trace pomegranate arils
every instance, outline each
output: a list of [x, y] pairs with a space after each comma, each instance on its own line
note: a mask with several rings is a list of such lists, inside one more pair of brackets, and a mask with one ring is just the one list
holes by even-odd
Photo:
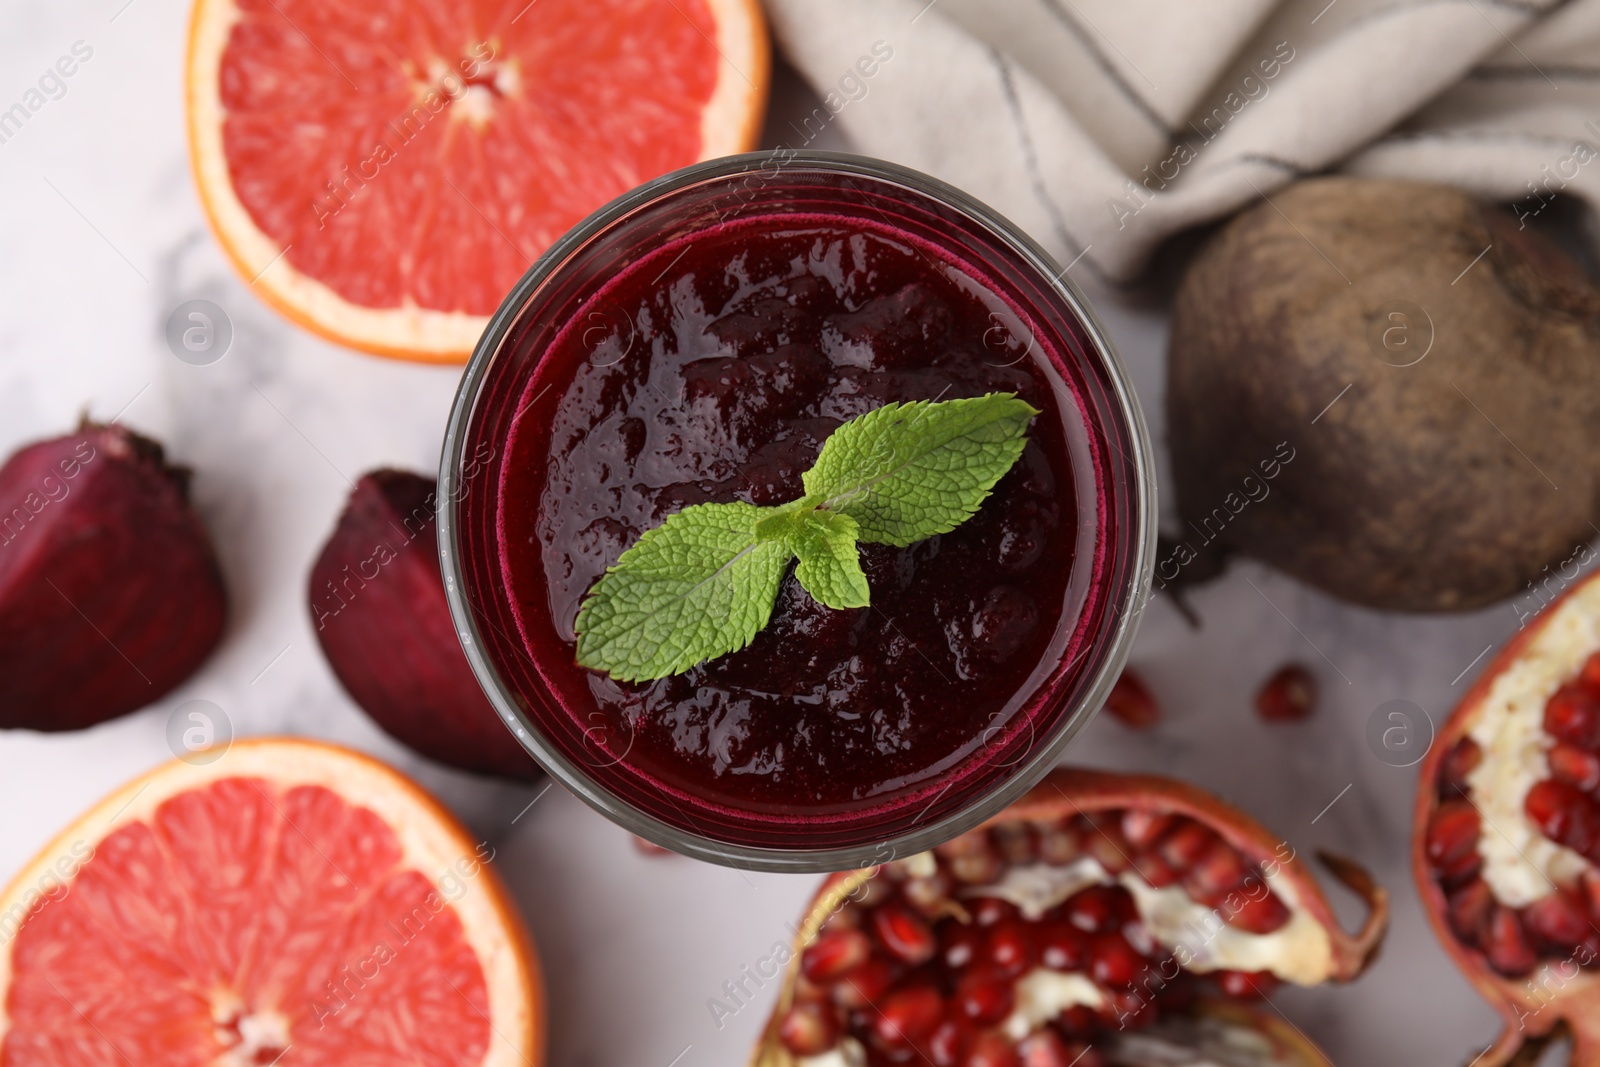
[[793, 1053], [800, 1056], [810, 1056], [826, 1052], [837, 1044], [839, 1036], [839, 1021], [834, 1011], [823, 1003], [801, 1003], [793, 1006], [781, 1021], [778, 1032], [779, 1040]]
[[1591, 692], [1600, 694], [1600, 651], [1589, 656], [1580, 670], [1578, 677], [1578, 683]]
[[1053, 1031], [1044, 1030], [1028, 1035], [1017, 1044], [1017, 1052], [1021, 1067], [1074, 1067], [1076, 1057]]
[[118, 426], [85, 423], [74, 434], [25, 446], [0, 466], [0, 656], [0, 727], [52, 731], [80, 729], [141, 708], [164, 696], [195, 672], [221, 639], [227, 600], [216, 558], [206, 531], [188, 501], [188, 470], [167, 465], [161, 445]]
[[973, 1042], [962, 1067], [1020, 1067], [1014, 1046], [1004, 1035], [996, 1031], [989, 1031], [978, 1035]]
[[1012, 865], [1022, 865], [1032, 862], [1036, 855], [1036, 846], [1033, 832], [1026, 824], [1018, 822], [1000, 824], [990, 829], [990, 836], [996, 850], [1005, 862]]
[[1160, 719], [1160, 708], [1151, 692], [1137, 673], [1131, 668], [1125, 668], [1107, 697], [1105, 708], [1126, 725], [1134, 729], [1145, 729], [1154, 725]]
[[1196, 862], [1184, 878], [1184, 887], [1191, 897], [1201, 903], [1214, 907], [1221, 903], [1228, 894], [1243, 883], [1249, 872], [1244, 860], [1228, 843], [1216, 838], [1208, 849]]
[[929, 1058], [935, 1067], [960, 1067], [972, 1038], [971, 1026], [958, 1016], [947, 1015], [928, 1037], [926, 1048]]
[[1537, 961], [1537, 957], [1524, 932], [1516, 912], [1501, 905], [1495, 905], [1491, 914], [1483, 947], [1490, 964], [1503, 975], [1514, 977], [1526, 974], [1533, 969]]
[[1467, 861], [1477, 859], [1476, 847], [1480, 831], [1480, 815], [1467, 800], [1444, 801], [1435, 812], [1426, 831], [1425, 849], [1430, 862], [1440, 871], [1458, 873]]
[[1134, 983], [1147, 966], [1145, 960], [1120, 933], [1101, 933], [1091, 937], [1089, 951], [1090, 973], [1097, 983], [1105, 986], [1126, 988]]
[[1133, 870], [1146, 882], [1155, 888], [1163, 888], [1178, 883], [1182, 877], [1182, 873], [1167, 862], [1158, 851], [1151, 850], [1138, 854], [1133, 861]]
[[1211, 830], [1192, 820], [1186, 820], [1159, 842], [1158, 851], [1163, 859], [1177, 871], [1187, 871], [1211, 846], [1218, 837]]
[[[1064, 913], [1068, 921], [1080, 930], [1090, 933], [1114, 930], [1120, 927], [1128, 918], [1136, 917], [1137, 912], [1126, 890], [1119, 886], [1098, 885], [1085, 888], [1069, 899], [1064, 906]], [[1128, 914], [1131, 908], [1133, 915]]]
[[434, 480], [398, 470], [381, 470], [364, 475], [352, 490], [340, 519], [311, 569], [308, 593], [314, 630], [326, 658], [347, 692], [385, 731], [421, 755], [469, 771], [519, 779], [539, 778], [542, 772], [494, 711], [468, 664], [449, 611], [439, 561], [436, 524], [436, 489]]
[[877, 1045], [888, 1050], [908, 1048], [925, 1039], [943, 1019], [943, 1001], [936, 989], [925, 986], [914, 986], [895, 991], [883, 1000], [872, 1032]]
[[1020, 920], [1005, 920], [996, 924], [990, 929], [985, 946], [985, 959], [998, 973], [1011, 977], [1019, 976], [1031, 967], [1034, 960], [1034, 946], [1030, 930]]
[[875, 910], [872, 915], [873, 929], [878, 941], [889, 953], [906, 963], [916, 965], [931, 959], [938, 946], [931, 929], [921, 917], [906, 907], [896, 904], [889, 904]]
[[1581, 903], [1567, 893], [1557, 890], [1527, 906], [1522, 913], [1522, 921], [1528, 932], [1545, 945], [1559, 950], [1572, 948], [1585, 940], [1590, 934], [1595, 933]]
[[1315, 680], [1307, 669], [1299, 665], [1290, 665], [1282, 668], [1272, 675], [1258, 692], [1255, 701], [1257, 711], [1264, 720], [1277, 722], [1302, 720], [1308, 717], [1314, 709], [1316, 692]]
[[832, 998], [837, 1005], [849, 1009], [871, 1009], [894, 983], [895, 973], [889, 961], [879, 956], [871, 956], [862, 964], [844, 975], [831, 986]]
[[1442, 764], [1440, 778], [1440, 798], [1447, 800], [1465, 794], [1468, 790], [1467, 775], [1481, 763], [1483, 755], [1480, 747], [1470, 736], [1463, 736], [1454, 746]]
[[1123, 813], [1121, 820], [1122, 833], [1129, 843], [1141, 849], [1152, 845], [1177, 823], [1178, 817], [1169, 813], [1158, 813], [1136, 809], [1130, 809]]
[[[1529, 791], [1524, 802], [1525, 814], [1546, 837], [1593, 860], [1600, 844], [1600, 806], [1587, 794], [1565, 782], [1550, 779], [1536, 783]], [[1430, 859], [1432, 854], [1430, 837]]]
[[983, 936], [974, 926], [961, 923], [947, 923], [941, 935], [940, 958], [948, 969], [955, 971], [964, 969], [976, 960], [983, 943]]
[[1230, 997], [1244, 1000], [1261, 999], [1270, 994], [1278, 980], [1268, 972], [1248, 972], [1224, 970], [1213, 973], [1220, 991]]
[[1087, 853], [1091, 856], [1109, 873], [1118, 874], [1131, 869], [1134, 848], [1121, 833], [1120, 826], [1114, 821], [1102, 820], [1097, 823], [1091, 821], [1089, 830], [1083, 835], [1083, 845]]
[[1450, 914], [1450, 928], [1468, 945], [1482, 945], [1490, 927], [1490, 916], [1494, 909], [1494, 894], [1490, 892], [1490, 886], [1480, 878], [1475, 878], [1445, 898]]
[[835, 981], [867, 960], [871, 952], [871, 944], [866, 935], [857, 929], [826, 930], [804, 951], [801, 961], [801, 973], [811, 981], [826, 984]]
[[984, 970], [973, 970], [964, 975], [956, 988], [955, 1001], [961, 1014], [979, 1027], [997, 1024], [1010, 1014], [1014, 1006], [1014, 984], [1011, 977]]
[[1557, 739], [1569, 742], [1581, 748], [1593, 750], [1600, 747], [1600, 700], [1588, 689], [1569, 684], [1560, 688], [1545, 705], [1543, 724], [1545, 732]]
[[980, 926], [991, 926], [1004, 920], [1020, 918], [1020, 912], [1015, 905], [998, 897], [986, 896], [978, 899], [971, 909], [974, 921]]
[[1058, 921], [1046, 924], [1041, 931], [1039, 942], [1039, 960], [1044, 966], [1053, 970], [1067, 972], [1081, 969], [1087, 956], [1088, 943], [1085, 934], [1067, 922]]
[[1600, 786], [1600, 755], [1563, 741], [1554, 745], [1547, 753], [1547, 760], [1552, 776], [1586, 792], [1591, 792]]
[[1040, 829], [1037, 846], [1039, 859], [1045, 863], [1059, 866], [1073, 862], [1083, 854], [1079, 835], [1072, 825], [1052, 825]]
[[1242, 900], [1233, 902], [1239, 906], [1224, 917], [1229, 924], [1255, 934], [1269, 934], [1287, 925], [1292, 916], [1288, 909], [1277, 896], [1269, 891], [1260, 897], [1250, 895], [1256, 891], [1254, 887], [1238, 893]]

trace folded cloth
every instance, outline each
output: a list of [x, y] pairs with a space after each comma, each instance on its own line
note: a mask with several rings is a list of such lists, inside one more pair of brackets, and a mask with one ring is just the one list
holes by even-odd
[[800, 148], [834, 123], [858, 150], [931, 173], [991, 204], [1027, 230], [1070, 269], [1081, 265], [1114, 282], [1136, 277], [1159, 241], [1183, 228], [1227, 215], [1301, 176], [1327, 171], [1451, 183], [1535, 215], [1559, 192], [1581, 197], [1592, 207], [1600, 193], [1600, 0], [766, 0], [778, 47], [825, 101], [813, 116], [792, 126], [788, 147]]

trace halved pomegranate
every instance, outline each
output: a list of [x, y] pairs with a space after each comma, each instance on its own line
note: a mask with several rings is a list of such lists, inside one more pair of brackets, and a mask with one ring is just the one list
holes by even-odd
[[1443, 726], [1421, 769], [1413, 845], [1413, 870], [1433, 927], [1459, 967], [1507, 1021], [1497, 1042], [1474, 1062], [1479, 1067], [1519, 1063], [1560, 1034], [1571, 1036], [1573, 1065], [1600, 1066], [1600, 733], [1600, 576], [1589, 576], [1545, 607], [1490, 663]]
[[1323, 855], [1332, 873], [1365, 900], [1370, 911], [1358, 934], [1344, 932], [1312, 873], [1287, 844], [1250, 817], [1197, 788], [1169, 779], [1060, 768], [998, 817], [928, 853], [828, 877], [804, 917], [777, 1007], [752, 1060], [755, 1067], [877, 1067], [910, 1063], [938, 1067], [1124, 1067], [1195, 1062], [1196, 1053], [1219, 1067], [1327, 1067], [1327, 1059], [1289, 1026], [1249, 1006], [1285, 981], [1304, 986], [1353, 979], [1372, 960], [1386, 927], [1387, 896], [1358, 865]]

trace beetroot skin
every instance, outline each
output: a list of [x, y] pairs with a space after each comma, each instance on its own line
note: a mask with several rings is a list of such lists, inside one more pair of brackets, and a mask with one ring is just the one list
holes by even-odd
[[24, 447], [0, 467], [0, 727], [55, 731], [79, 729], [146, 706], [172, 690], [196, 670], [218, 643], [224, 624], [227, 602], [214, 550], [187, 497], [188, 470], [167, 465], [161, 445], [118, 426], [84, 423], [76, 433]]
[[311, 571], [309, 597], [313, 627], [332, 668], [350, 695], [385, 731], [421, 755], [473, 772], [527, 780], [542, 772], [499, 719], [478, 684], [460, 646], [447, 606], [437, 550], [435, 481], [415, 474], [387, 469], [363, 475], [352, 492], [338, 524]]

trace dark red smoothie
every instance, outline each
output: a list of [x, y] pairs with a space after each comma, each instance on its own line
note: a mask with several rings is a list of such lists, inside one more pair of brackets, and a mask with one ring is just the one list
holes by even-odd
[[[744, 820], [856, 818], [869, 809], [920, 802], [957, 782], [997, 744], [1021, 745], [1032, 698], [1072, 653], [1084, 592], [1069, 588], [1079, 547], [1079, 493], [1096, 499], [1097, 486], [1075, 484], [1070, 433], [1090, 449], [1078, 403], [1028, 319], [978, 272], [910, 234], [858, 217], [788, 214], [739, 219], [665, 243], [612, 277], [559, 332], [525, 387], [500, 473], [501, 572], [527, 653], [566, 716], [604, 764], [624, 767], [684, 812], [725, 810]], [[801, 477], [834, 427], [887, 402], [974, 396], [1012, 391], [1039, 409], [1024, 454], [974, 518], [950, 533], [904, 548], [863, 546], [872, 607], [851, 611], [823, 609], [788, 576], [768, 627], [744, 650], [654, 682], [627, 685], [575, 665], [573, 623], [585, 592], [636, 538], [679, 508], [703, 502], [782, 503], [802, 496]]]

